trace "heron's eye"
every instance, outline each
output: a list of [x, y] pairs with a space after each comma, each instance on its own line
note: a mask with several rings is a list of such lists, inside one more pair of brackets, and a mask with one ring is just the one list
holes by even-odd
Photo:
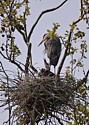
[[51, 39], [49, 38], [51, 37], [47, 37], [47, 40]]
[[43, 39], [46, 35], [48, 34], [44, 34]]

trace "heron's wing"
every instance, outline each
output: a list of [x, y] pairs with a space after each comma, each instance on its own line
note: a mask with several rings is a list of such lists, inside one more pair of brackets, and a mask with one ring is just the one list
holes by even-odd
[[[60, 41], [56, 41], [54, 40], [51, 45], [52, 45], [50, 55], [50, 64], [56, 66], [58, 62], [61, 52], [61, 46]], [[59, 39], [58, 38], [58, 40], [59, 40]]]

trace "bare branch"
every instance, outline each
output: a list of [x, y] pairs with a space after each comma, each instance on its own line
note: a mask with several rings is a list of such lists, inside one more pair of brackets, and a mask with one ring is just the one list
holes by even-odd
[[28, 41], [26, 37], [26, 34], [19, 29], [19, 28], [15, 26], [17, 30], [22, 36], [24, 40], [24, 41], [26, 44], [27, 46]]
[[[32, 61], [31, 52], [31, 42], [28, 47], [28, 49], [26, 61], [25, 68], [25, 72], [28, 73], [28, 72], [29, 62], [31, 66], [32, 65]], [[30, 59], [30, 63], [29, 61]]]
[[0, 60], [1, 67], [6, 77], [8, 78], [8, 76], [4, 69], [2, 62]]
[[22, 72], [24, 72], [23, 68], [16, 62], [15, 61], [10, 59], [11, 58], [7, 58], [0, 50], [0, 53], [4, 59], [5, 59], [16, 65]]
[[28, 41], [29, 41], [32, 33], [35, 27], [39, 21], [42, 16], [47, 13], [50, 12], [54, 11], [58, 9], [65, 4], [68, 0], [66, 0], [63, 2], [58, 6], [54, 8], [46, 10], [42, 12], [41, 13], [34, 24], [33, 25], [29, 33], [28, 37]]
[[81, 0], [81, 17], [83, 14], [83, 0]]
[[31, 47], [32, 46], [31, 42], [28, 46], [27, 56], [26, 60], [25, 69], [25, 73], [28, 74], [28, 73], [29, 65], [30, 67], [33, 71], [37, 73], [38, 71], [33, 67], [32, 62]]

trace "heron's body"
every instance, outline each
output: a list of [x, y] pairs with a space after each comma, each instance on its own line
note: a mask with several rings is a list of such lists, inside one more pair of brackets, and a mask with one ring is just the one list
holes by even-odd
[[47, 38], [44, 43], [46, 54], [47, 52], [47, 57], [48, 57], [50, 61], [50, 65], [53, 65], [55, 67], [57, 65], [61, 52], [61, 44], [60, 39], [56, 36], [55, 35], [52, 39], [48, 38], [50, 39]]

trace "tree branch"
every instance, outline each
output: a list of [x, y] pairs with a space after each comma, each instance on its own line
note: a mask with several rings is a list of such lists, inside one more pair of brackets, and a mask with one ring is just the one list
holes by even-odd
[[23, 68], [16, 62], [15, 61], [10, 59], [5, 56], [4, 55], [0, 50], [0, 53], [4, 59], [5, 59], [16, 65], [22, 72], [24, 72]]
[[[32, 65], [32, 61], [31, 52], [31, 42], [28, 46], [27, 56], [26, 60], [25, 69], [26, 75], [28, 72], [29, 62], [31, 66]], [[30, 59], [30, 63], [29, 61]]]
[[27, 46], [28, 41], [26, 37], [26, 33], [25, 35], [26, 31], [25, 33], [21, 31], [18, 27], [15, 26], [15, 27], [17, 30], [22, 36], [24, 40], [24, 41], [26, 44]]
[[68, 41], [67, 46], [65, 50], [64, 55], [58, 68], [57, 75], [58, 76], [59, 75], [61, 71], [66, 58], [68, 55], [68, 50], [70, 46], [71, 42], [70, 44], [71, 38], [71, 36], [75, 27], [75, 25], [81, 21], [86, 13], [85, 11], [84, 13], [81, 17], [81, 14], [78, 19], [72, 23], [69, 34], [69, 36], [67, 41], [67, 43]]
[[28, 74], [28, 73], [29, 65], [30, 67], [33, 71], [37, 73], [38, 71], [33, 67], [32, 62], [32, 58], [31, 49], [32, 45], [31, 42], [28, 46], [27, 56], [26, 60], [25, 69], [25, 73]]
[[69, 0], [66, 0], [63, 2], [58, 6], [54, 8], [46, 10], [42, 12], [41, 13], [34, 24], [33, 25], [29, 33], [28, 37], [28, 41], [30, 41], [31, 34], [32, 34], [35, 27], [39, 21], [42, 16], [47, 13], [50, 12], [54, 11], [58, 9], [68, 1]]
[[81, 17], [83, 14], [83, 0], [81, 0]]
[[78, 89], [82, 84], [87, 82], [87, 79], [89, 74], [89, 70], [88, 70], [84, 78], [78, 82], [77, 86], [73, 87], [75, 88], [73, 89], [77, 91]]

